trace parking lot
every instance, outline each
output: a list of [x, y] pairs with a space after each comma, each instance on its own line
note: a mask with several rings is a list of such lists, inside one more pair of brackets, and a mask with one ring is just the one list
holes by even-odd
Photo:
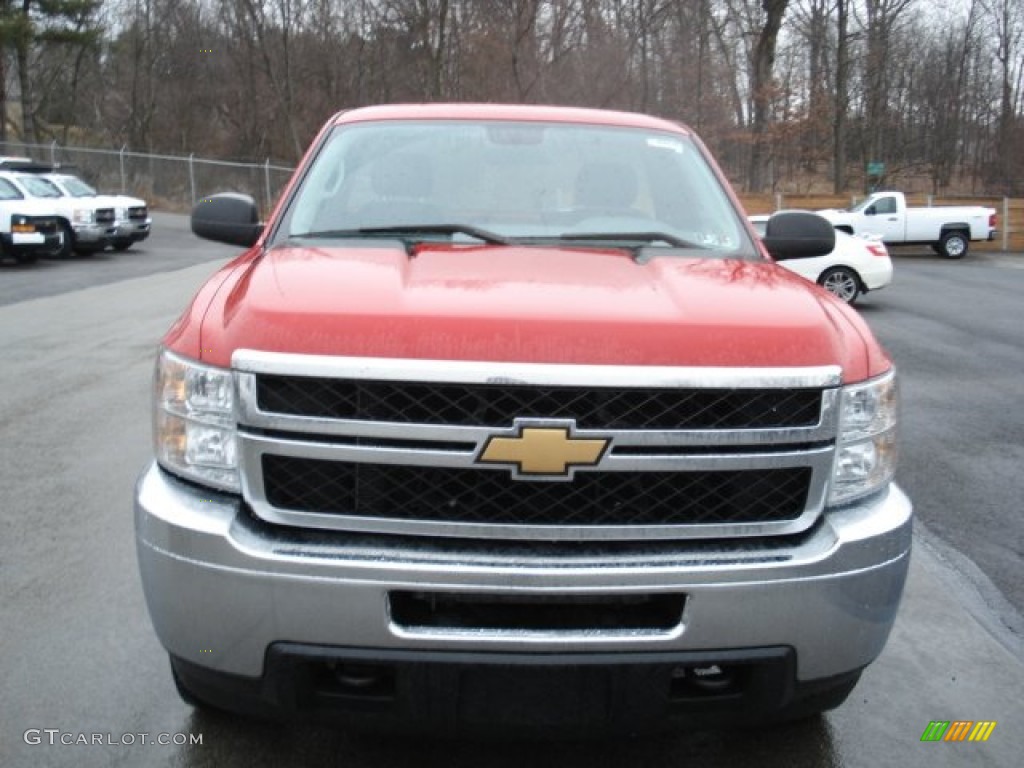
[[[1018, 766], [1024, 743], [1024, 621], [1024, 517], [1019, 513], [1024, 490], [1024, 384], [1024, 256], [985, 255], [954, 262], [917, 252], [897, 253], [895, 285], [863, 299], [860, 310], [893, 356], [902, 375], [904, 420], [900, 481], [915, 503], [918, 519], [910, 580], [894, 635], [845, 706], [823, 717], [781, 727], [747, 731], [706, 731], [644, 741], [527, 744], [453, 743], [358, 737], [339, 731], [251, 723], [230, 717], [195, 713], [179, 700], [144, 606], [135, 559], [131, 510], [133, 480], [150, 458], [149, 394], [154, 346], [198, 286], [235, 250], [197, 240], [182, 216], [155, 214], [152, 238], [130, 251], [0, 268], [0, 335], [5, 359], [0, 374], [0, 638], [0, 766], [600, 766]], [[997, 726], [986, 743], [921, 743], [922, 732], [934, 720], [996, 720]], [[172, 744], [154, 743], [162, 733]]]

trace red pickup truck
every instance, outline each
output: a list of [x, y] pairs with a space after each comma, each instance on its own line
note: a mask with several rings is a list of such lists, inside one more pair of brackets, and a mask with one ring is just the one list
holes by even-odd
[[192, 213], [195, 234], [249, 248], [205, 284], [161, 343], [155, 380], [155, 460], [136, 485], [135, 514], [138, 555], [148, 607], [181, 695], [191, 703], [258, 715], [454, 733], [477, 731], [590, 734], [797, 718], [839, 705], [886, 642], [900, 601], [911, 545], [911, 504], [894, 484], [898, 398], [893, 366], [855, 311], [772, 261], [828, 253], [835, 242], [832, 226], [812, 213], [777, 213], [759, 241], [708, 152], [690, 129], [637, 114], [563, 108], [486, 105], [418, 105], [359, 109], [338, 114], [321, 131], [266, 224], [250, 198], [235, 194], [209, 196]]

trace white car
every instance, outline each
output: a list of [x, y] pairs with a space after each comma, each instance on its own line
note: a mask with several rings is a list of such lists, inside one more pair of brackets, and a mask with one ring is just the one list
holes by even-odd
[[[862, 293], [878, 290], [892, 283], [893, 267], [886, 245], [878, 239], [850, 235], [837, 230], [835, 247], [831, 253], [818, 257], [781, 261], [780, 265], [821, 286], [848, 304], [853, 304]], [[769, 216], [751, 216], [750, 220], [760, 235], [764, 233]]]

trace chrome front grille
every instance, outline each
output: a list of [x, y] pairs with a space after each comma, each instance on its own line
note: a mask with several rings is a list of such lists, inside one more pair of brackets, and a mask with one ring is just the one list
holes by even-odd
[[[562, 540], [637, 540], [779, 535], [806, 530], [821, 512], [834, 455], [839, 368], [761, 370], [499, 364], [316, 357], [240, 351], [235, 354], [243, 493], [255, 514], [266, 521], [291, 526], [444, 537]], [[514, 441], [525, 429], [564, 433], [566, 439], [607, 443], [599, 458], [558, 474], [524, 475], [522, 466], [482, 463], [485, 446], [494, 438]]]
[[35, 227], [36, 231], [47, 235], [56, 233], [59, 229], [58, 223], [55, 218], [43, 217], [31, 217], [30, 221]]

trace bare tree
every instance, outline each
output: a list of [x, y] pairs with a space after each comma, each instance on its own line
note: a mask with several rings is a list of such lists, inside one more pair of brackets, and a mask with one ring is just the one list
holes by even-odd
[[270, 4], [263, 0], [233, 0], [238, 3], [235, 17], [247, 21], [248, 29], [255, 38], [264, 72], [277, 98], [279, 115], [287, 127], [293, 154], [296, 159], [302, 155], [303, 143], [297, 121], [295, 94], [294, 61], [295, 54], [292, 43], [294, 36], [302, 31], [302, 22], [306, 11], [305, 0], [274, 0]]
[[[11, 126], [28, 139], [50, 133], [126, 143], [133, 148], [295, 160], [328, 113], [342, 107], [401, 100], [461, 100], [547, 102], [642, 110], [690, 122], [706, 137], [729, 175], [752, 190], [821, 184], [829, 167], [835, 191], [845, 192], [856, 161], [884, 161], [895, 178], [940, 189], [953, 184], [992, 184], [1009, 190], [1024, 173], [1021, 102], [1024, 73], [1024, 0], [965, 0], [933, 6], [908, 0], [532, 0], [0, 0], [0, 103], [2, 139]], [[70, 12], [100, 5], [117, 22], [95, 46], [60, 38], [99, 29], [90, 19]]]
[[830, 11], [834, 0], [803, 0], [793, 8], [792, 23], [806, 57], [807, 86], [806, 101], [806, 125], [801, 142], [802, 167], [807, 172], [815, 173], [823, 149], [829, 144], [828, 133], [833, 122], [834, 104], [830, 102], [830, 84], [832, 80], [830, 61]]
[[926, 63], [921, 74], [929, 92], [931, 112], [924, 144], [929, 150], [929, 163], [933, 194], [937, 194], [941, 188], [949, 185], [953, 172], [962, 159], [962, 138], [964, 134], [967, 106], [966, 91], [968, 87], [969, 66], [976, 40], [979, 13], [977, 0], [970, 1], [966, 18], [959, 24], [949, 24], [921, 57]]
[[1021, 164], [1004, 162], [1020, 154], [1020, 148], [1015, 129], [1018, 115], [1022, 80], [1024, 76], [1024, 61], [1021, 50], [1022, 36], [1024, 32], [1024, 4], [1019, 0], [981, 0], [996, 40], [995, 58], [998, 65], [999, 79], [998, 154], [1005, 161], [998, 166], [1001, 170], [998, 175], [1004, 189], [1011, 187], [1013, 176], [1021, 170]]
[[758, 34], [754, 52], [751, 82], [751, 92], [753, 104], [752, 135], [752, 147], [748, 178], [748, 189], [755, 192], [762, 191], [767, 183], [767, 164], [769, 153], [767, 143], [770, 115], [770, 106], [774, 91], [774, 68], [778, 38], [783, 18], [788, 5], [788, 0], [762, 0], [763, 22]]
[[886, 156], [886, 137], [891, 125], [888, 107], [892, 68], [891, 59], [897, 34], [904, 15], [914, 0], [864, 0], [864, 28], [866, 40], [866, 49], [863, 69], [864, 109], [862, 160], [866, 162], [882, 162]]
[[847, 135], [846, 127], [849, 107], [848, 96], [850, 69], [849, 40], [849, 0], [836, 0], [836, 57], [833, 118], [833, 191], [838, 194], [846, 191]]

